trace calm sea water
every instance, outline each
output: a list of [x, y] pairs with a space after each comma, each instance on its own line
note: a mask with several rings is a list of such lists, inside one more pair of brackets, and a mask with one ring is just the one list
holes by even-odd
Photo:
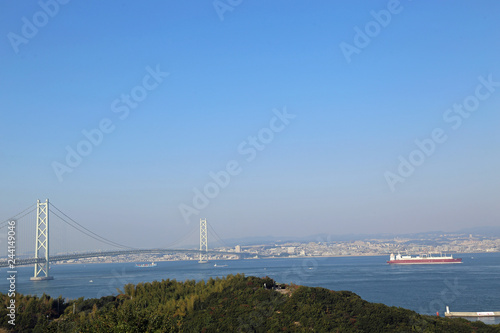
[[[351, 290], [368, 301], [411, 309], [423, 314], [444, 314], [445, 306], [449, 306], [451, 311], [500, 311], [500, 253], [466, 254], [460, 255], [463, 259], [463, 264], [435, 265], [387, 265], [387, 256], [322, 258], [269, 259], [236, 260], [232, 261], [216, 261], [201, 265], [195, 261], [159, 262], [156, 268], [138, 268], [132, 263], [69, 265], [53, 265], [50, 270], [55, 280], [34, 282], [29, 280], [33, 273], [33, 267], [18, 267], [16, 290], [23, 294], [41, 295], [45, 293], [55, 297], [60, 296], [73, 299], [81, 297], [94, 298], [114, 294], [127, 283], [151, 282], [155, 280], [174, 279], [181, 281], [189, 279], [199, 280], [225, 276], [229, 274], [243, 273], [248, 276], [268, 276], [280, 282], [327, 288], [334, 290]], [[0, 283], [0, 292], [7, 293], [8, 283], [4, 277]], [[488, 323], [499, 323], [500, 319], [481, 318]], [[0, 274], [7, 277], [7, 268], [1, 268]]]

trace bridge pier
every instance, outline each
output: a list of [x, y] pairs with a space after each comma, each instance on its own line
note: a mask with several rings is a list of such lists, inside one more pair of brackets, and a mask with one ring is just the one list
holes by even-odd
[[50, 280], [54, 279], [49, 274], [49, 205], [49, 201], [47, 198], [45, 203], [40, 202], [40, 200], [37, 200], [37, 212], [36, 235], [35, 257], [36, 259], [44, 257], [45, 261], [39, 263], [35, 263], [34, 272], [34, 276], [29, 279], [33, 281]]

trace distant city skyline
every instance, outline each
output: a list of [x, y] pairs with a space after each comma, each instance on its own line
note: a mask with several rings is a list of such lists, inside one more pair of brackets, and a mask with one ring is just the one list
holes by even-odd
[[31, 3], [5, 2], [0, 5], [0, 100], [0, 149], [2, 184], [0, 217], [3, 221], [37, 201], [48, 198], [67, 214], [96, 233], [123, 244], [140, 247], [160, 247], [180, 239], [205, 217], [222, 238], [270, 236], [291, 237], [319, 234], [446, 232], [477, 226], [500, 226], [500, 209], [498, 205], [500, 124], [500, 43], [498, 39], [500, 3], [402, 1], [346, 1], [311, 4], [305, 1], [242, 2], [150, 1], [146, 3], [119, 1], [111, 3], [44, 0]]

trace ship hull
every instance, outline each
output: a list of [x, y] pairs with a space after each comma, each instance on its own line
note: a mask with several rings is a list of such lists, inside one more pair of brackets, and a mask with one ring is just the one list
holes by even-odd
[[462, 259], [460, 258], [455, 258], [451, 259], [410, 259], [390, 260], [386, 262], [389, 264], [402, 264], [406, 265], [417, 264], [449, 264], [462, 263]]

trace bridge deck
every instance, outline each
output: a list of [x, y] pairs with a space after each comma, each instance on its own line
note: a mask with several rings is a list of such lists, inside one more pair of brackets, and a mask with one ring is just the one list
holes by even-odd
[[[64, 260], [88, 258], [104, 256], [115, 256], [133, 254], [150, 253], [148, 254], [171, 253], [177, 253], [181, 252], [186, 253], [199, 253], [201, 252], [209, 254], [216, 254], [237, 255], [241, 257], [251, 255], [247, 253], [213, 251], [206, 251], [183, 249], [132, 249], [134, 250], [111, 251], [97, 252], [77, 253], [73, 254], [49, 256], [49, 262], [54, 262]], [[16, 266], [27, 265], [38, 263], [42, 263], [46, 261], [45, 258], [30, 258], [22, 259], [16, 258]], [[8, 259], [0, 260], [0, 267], [8, 267]]]

